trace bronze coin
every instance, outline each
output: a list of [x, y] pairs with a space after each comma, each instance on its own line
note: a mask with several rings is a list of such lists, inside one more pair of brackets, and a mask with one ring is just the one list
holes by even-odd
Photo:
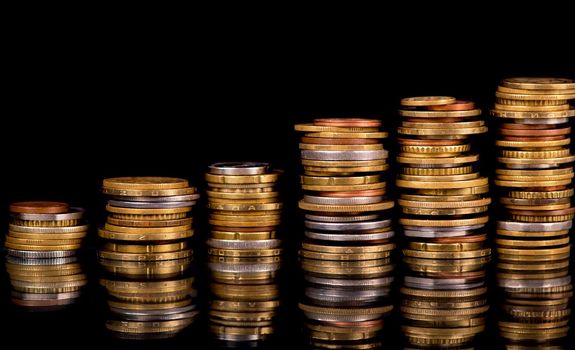
[[317, 144], [340, 145], [352, 145], [373, 144], [380, 143], [380, 141], [376, 139], [369, 139], [347, 138], [329, 138], [311, 137], [307, 137], [305, 136], [301, 138], [301, 143]]
[[565, 127], [567, 128], [549, 129], [542, 130], [522, 129], [499, 129], [500, 134], [504, 135], [517, 136], [537, 136], [535, 137], [544, 136], [550, 136], [567, 135], [571, 133], [571, 127]]
[[382, 123], [380, 120], [360, 118], [318, 118], [313, 121], [314, 125], [322, 126], [345, 127], [380, 127]]
[[397, 140], [400, 145], [426, 146], [447, 146], [460, 145], [465, 143], [465, 140], [446, 140], [448, 139], [443, 140], [439, 139], [440, 140], [424, 139], [410, 139], [398, 138]]
[[549, 216], [555, 216], [575, 214], [575, 207], [571, 207], [571, 208], [559, 210], [539, 210], [541, 211], [533, 210], [509, 210], [510, 213], [516, 215], [531, 216], [529, 215], [536, 216], [542, 216], [540, 215]]
[[381, 196], [385, 194], [387, 190], [383, 189], [378, 189], [376, 190], [370, 190], [348, 191], [326, 192], [320, 192], [319, 194], [320, 196], [333, 197], [362, 197]]
[[511, 123], [503, 123], [499, 125], [499, 127], [504, 129], [523, 130], [537, 130], [556, 129], [556, 125], [537, 125], [531, 124]]
[[46, 201], [28, 201], [26, 202], [18, 202], [10, 204], [9, 210], [14, 213], [20, 213], [43, 214], [54, 214], [67, 213], [69, 210], [69, 206], [67, 203]]
[[487, 234], [480, 234], [476, 235], [469, 236], [455, 237], [449, 237], [435, 238], [431, 241], [434, 243], [465, 243], [482, 242], [486, 240], [487, 238]]
[[505, 136], [500, 139], [506, 141], [550, 141], [561, 140], [566, 138], [566, 136], [530, 136], [532, 137], [526, 136]]
[[438, 111], [459, 111], [470, 110], [475, 109], [475, 103], [471, 101], [457, 100], [455, 102], [450, 104], [444, 105], [427, 106], [425, 107], [427, 110]]

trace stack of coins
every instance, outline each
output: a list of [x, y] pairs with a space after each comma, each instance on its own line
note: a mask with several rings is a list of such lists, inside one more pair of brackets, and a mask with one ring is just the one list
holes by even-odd
[[108, 203], [106, 208], [108, 212], [107, 222], [99, 231], [99, 236], [105, 240], [101, 248], [98, 252], [100, 265], [106, 273], [99, 281], [107, 290], [109, 296], [110, 316], [105, 327], [118, 337], [132, 339], [143, 339], [172, 337], [193, 323], [197, 313], [194, 297], [196, 293], [192, 284], [194, 279], [188, 270], [193, 254], [188, 242], [193, 233], [190, 213], [199, 196], [185, 179], [158, 177], [124, 177], [104, 179], [102, 192], [108, 196]]
[[572, 294], [571, 277], [569, 273], [570, 242], [569, 235], [575, 210], [572, 204], [573, 190], [571, 183], [574, 175], [573, 164], [575, 157], [570, 154], [571, 132], [569, 118], [575, 116], [575, 110], [569, 104], [569, 100], [575, 99], [575, 81], [567, 79], [543, 78], [511, 78], [502, 81], [496, 92], [496, 103], [492, 113], [498, 123], [497, 151], [499, 156], [495, 180], [499, 194], [499, 220], [497, 224], [497, 282], [502, 291], [502, 317], [499, 324], [500, 334], [509, 344], [552, 345], [561, 344], [568, 334], [569, 300]]
[[71, 208], [67, 203], [39, 201], [35, 202], [20, 202], [10, 204], [11, 220], [5, 244], [7, 250], [6, 265], [12, 287], [12, 302], [31, 311], [47, 311], [61, 308], [75, 303], [81, 295], [81, 288], [87, 284], [87, 278], [77, 260], [77, 252], [88, 230], [88, 226], [83, 223], [84, 210], [79, 208]]
[[364, 349], [381, 346], [381, 335], [385, 316], [391, 312], [393, 307], [389, 297], [394, 273], [390, 255], [396, 246], [391, 241], [393, 234], [389, 212], [395, 203], [386, 198], [386, 185], [383, 176], [388, 167], [387, 161], [388, 153], [381, 142], [388, 134], [380, 131], [380, 120], [353, 118], [323, 118], [314, 120], [313, 124], [297, 124], [294, 129], [304, 133], [300, 145], [304, 174], [301, 178], [302, 187], [305, 193], [298, 206], [305, 211], [305, 238], [300, 251], [300, 260], [305, 280], [305, 292], [300, 307], [305, 317], [305, 341], [308, 346], [315, 348], [341, 349], [345, 348]]
[[486, 265], [489, 261], [491, 250], [485, 247], [486, 235], [485, 226], [488, 221], [488, 207], [491, 201], [488, 195], [488, 179], [480, 175], [478, 167], [479, 156], [474, 150], [473, 137], [488, 131], [479, 109], [471, 101], [459, 101], [452, 97], [428, 96], [401, 99], [401, 124], [398, 130], [400, 152], [397, 158], [399, 169], [396, 182], [400, 195], [398, 202], [402, 212], [400, 220], [405, 238], [404, 256], [405, 274], [401, 290], [402, 298], [401, 313], [403, 321], [402, 329], [409, 347], [455, 347], [472, 345], [477, 335], [485, 329], [485, 315], [488, 310], [486, 295]]
[[212, 334], [217, 341], [231, 344], [248, 343], [255, 345], [268, 339], [274, 334], [278, 310], [280, 304], [277, 274], [280, 267], [281, 241], [276, 238], [277, 227], [280, 223], [282, 204], [276, 187], [280, 173], [269, 169], [269, 165], [265, 163], [242, 162], [238, 163], [217, 163], [210, 166], [206, 178], [208, 185], [207, 195], [208, 201], [207, 205], [210, 210], [209, 221], [211, 228], [208, 244], [211, 299], [209, 313], [209, 326]]

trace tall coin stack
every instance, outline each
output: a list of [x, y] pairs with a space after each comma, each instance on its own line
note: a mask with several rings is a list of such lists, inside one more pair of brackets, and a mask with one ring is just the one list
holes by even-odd
[[572, 204], [573, 190], [572, 185], [574, 156], [570, 155], [571, 131], [568, 118], [575, 116], [575, 110], [569, 104], [569, 100], [575, 99], [575, 81], [567, 79], [543, 78], [513, 78], [503, 80], [497, 90], [495, 107], [491, 112], [498, 122], [498, 136], [496, 141], [498, 156], [495, 183], [498, 187], [500, 208], [497, 229], [496, 247], [497, 251], [497, 282], [502, 292], [502, 317], [499, 323], [500, 335], [511, 345], [523, 344], [534, 346], [562, 344], [569, 331], [568, 321], [570, 313], [569, 300], [572, 294], [571, 277], [569, 273], [570, 246], [569, 235], [575, 211]]
[[207, 242], [208, 248], [209, 270], [211, 278], [210, 288], [211, 296], [209, 314], [209, 327], [216, 341], [231, 344], [247, 343], [255, 345], [268, 339], [275, 331], [278, 309], [280, 305], [277, 273], [280, 267], [281, 242], [276, 236], [277, 228], [280, 223], [282, 204], [276, 187], [281, 172], [270, 170], [268, 163], [240, 162], [238, 163], [216, 163], [210, 166], [206, 178], [208, 185], [207, 195], [208, 201], [207, 205], [210, 210], [209, 221], [211, 227], [210, 236]]
[[486, 297], [486, 266], [490, 259], [491, 249], [484, 247], [487, 236], [485, 229], [488, 219], [488, 207], [491, 202], [488, 192], [488, 178], [480, 175], [478, 165], [479, 155], [474, 148], [473, 137], [484, 133], [488, 130], [481, 118], [481, 110], [476, 108], [474, 102], [457, 100], [452, 97], [430, 96], [401, 99], [401, 124], [398, 129], [400, 153], [397, 158], [399, 168], [396, 183], [400, 195], [398, 202], [402, 213], [400, 219], [406, 243], [403, 250], [405, 273], [401, 294], [402, 331], [410, 348], [455, 347], [472, 345], [477, 335], [484, 330], [486, 314], [488, 307]]
[[99, 236], [106, 241], [98, 252], [100, 265], [106, 274], [99, 281], [107, 290], [109, 297], [110, 317], [106, 324], [106, 328], [118, 337], [129, 339], [151, 339], [172, 337], [193, 323], [197, 314], [193, 284], [194, 279], [189, 270], [193, 254], [188, 242], [193, 233], [190, 213], [199, 196], [194, 188], [184, 179], [160, 177], [123, 177], [104, 179], [102, 192], [108, 196], [108, 203], [106, 208], [108, 212], [107, 222], [99, 231]]
[[366, 349], [381, 346], [381, 334], [385, 316], [394, 309], [389, 297], [393, 280], [391, 258], [395, 245], [391, 240], [393, 236], [389, 211], [395, 203], [386, 198], [386, 185], [383, 176], [388, 167], [388, 152], [380, 141], [389, 135], [379, 130], [381, 124], [379, 120], [355, 118], [323, 118], [314, 120], [312, 124], [295, 124], [295, 130], [303, 133], [300, 146], [304, 174], [300, 179], [305, 194], [298, 206], [305, 211], [305, 237], [300, 252], [300, 261], [305, 280], [304, 298], [300, 304], [305, 320], [304, 332], [307, 345], [314, 349], [321, 348], [335, 349], [343, 348]]
[[67, 203], [35, 201], [12, 203], [10, 207], [11, 220], [5, 244], [7, 250], [6, 267], [12, 287], [12, 302], [31, 311], [48, 311], [62, 308], [76, 302], [81, 295], [81, 288], [87, 284], [87, 278], [77, 260], [77, 253], [88, 230], [88, 225], [83, 223], [84, 210], [79, 208], [71, 208]]

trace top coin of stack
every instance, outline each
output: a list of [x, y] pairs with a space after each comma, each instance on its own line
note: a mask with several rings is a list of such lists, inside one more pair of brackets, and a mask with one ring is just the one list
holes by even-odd
[[575, 156], [570, 154], [571, 132], [569, 118], [575, 116], [575, 110], [569, 104], [569, 100], [575, 99], [575, 80], [552, 78], [510, 78], [502, 81], [496, 92], [496, 103], [491, 113], [499, 122], [498, 136], [496, 142], [499, 157], [495, 183], [499, 188], [500, 195], [501, 217], [497, 224], [497, 282], [503, 293], [503, 317], [499, 324], [501, 334], [510, 344], [550, 342], [558, 342], [568, 334], [569, 300], [572, 294], [571, 277], [569, 273], [570, 240], [569, 235], [575, 213], [572, 203], [573, 189], [571, 185], [574, 174], [573, 163]]
[[399, 136], [400, 153], [397, 158], [400, 168], [396, 183], [401, 195], [398, 201], [402, 214], [400, 219], [407, 242], [404, 252], [404, 262], [407, 268], [403, 286], [401, 311], [405, 324], [401, 327], [411, 346], [465, 346], [472, 343], [476, 335], [485, 328], [485, 317], [488, 307], [486, 299], [486, 265], [489, 261], [490, 249], [484, 246], [487, 236], [483, 229], [488, 220], [487, 211], [491, 200], [488, 196], [488, 179], [480, 175], [478, 167], [479, 155], [473, 150], [472, 137], [486, 132], [487, 128], [481, 117], [481, 112], [472, 101], [459, 101], [452, 97], [442, 96], [402, 98], [399, 113], [402, 119], [398, 132]]
[[304, 133], [300, 145], [302, 162], [305, 174], [300, 178], [305, 195], [298, 205], [305, 211], [305, 240], [300, 251], [301, 266], [304, 271], [306, 281], [305, 298], [299, 306], [306, 318], [306, 334], [309, 345], [319, 348], [372, 348], [381, 345], [379, 335], [383, 327], [383, 318], [393, 309], [389, 297], [393, 268], [390, 257], [395, 246], [391, 241], [394, 234], [388, 212], [394, 206], [394, 202], [386, 198], [386, 184], [382, 176], [387, 167], [388, 152], [381, 142], [388, 134], [379, 130], [381, 124], [380, 120], [353, 118], [323, 118], [314, 120], [313, 124], [297, 124], [294, 129]]

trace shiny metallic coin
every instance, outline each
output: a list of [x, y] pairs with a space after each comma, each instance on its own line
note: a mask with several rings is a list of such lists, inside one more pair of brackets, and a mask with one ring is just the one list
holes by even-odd
[[178, 208], [194, 206], [197, 203], [194, 201], [172, 202], [144, 202], [142, 201], [138, 202], [126, 201], [112, 200], [108, 200], [108, 204], [112, 206], [119, 207], [130, 208], [153, 209]]
[[351, 242], [358, 241], [368, 241], [389, 239], [395, 235], [395, 231], [389, 231], [378, 233], [363, 233], [345, 234], [341, 233], [331, 234], [320, 233], [309, 231], [305, 231], [305, 236], [311, 239], [319, 240], [332, 241], [347, 241]]
[[257, 175], [266, 173], [269, 169], [269, 163], [245, 162], [223, 162], [221, 163], [215, 163], [209, 166], [209, 170], [211, 174], [226, 175]]
[[231, 240], [217, 239], [211, 238], [207, 240], [207, 245], [214, 248], [225, 249], [245, 249], [249, 250], [256, 249], [268, 249], [277, 248], [281, 246], [281, 241], [277, 239], [255, 240]]
[[325, 215], [309, 214], [305, 214], [305, 219], [312, 221], [323, 222], [349, 222], [368, 221], [377, 220], [380, 216], [377, 214], [364, 215], [344, 216], [331, 216]]
[[306, 220], [305, 225], [307, 228], [319, 230], [330, 231], [357, 231], [379, 229], [385, 228], [391, 226], [391, 220], [384, 220], [374, 221], [360, 222], [338, 223], [317, 222]]
[[6, 249], [8, 255], [25, 259], [45, 259], [62, 258], [74, 256], [76, 254], [76, 250], [58, 251], [32, 251], [24, 250]]

